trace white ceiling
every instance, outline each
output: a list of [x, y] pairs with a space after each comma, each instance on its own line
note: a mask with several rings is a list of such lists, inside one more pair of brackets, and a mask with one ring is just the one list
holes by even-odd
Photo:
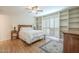
[[55, 12], [56, 12], [63, 9], [68, 8], [68, 6], [43, 6], [39, 8], [43, 10], [43, 12], [38, 13], [40, 14], [38, 14], [34, 16], [39, 16], [49, 14]]
[[58, 11], [65, 8], [69, 8], [66, 6], [39, 6], [41, 10], [42, 8], [43, 12], [41, 12], [38, 14], [29, 13], [28, 10], [24, 9], [27, 7], [25, 6], [0, 6], [0, 13], [3, 13], [11, 15], [17, 15], [30, 14], [34, 16], [39, 16], [44, 15]]

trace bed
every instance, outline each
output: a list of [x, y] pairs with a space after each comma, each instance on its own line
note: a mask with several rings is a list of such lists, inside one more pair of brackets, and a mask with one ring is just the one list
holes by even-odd
[[45, 36], [43, 31], [39, 30], [34, 30], [32, 27], [32, 25], [18, 25], [18, 37], [24, 41], [28, 44], [30, 44], [39, 40], [45, 39]]

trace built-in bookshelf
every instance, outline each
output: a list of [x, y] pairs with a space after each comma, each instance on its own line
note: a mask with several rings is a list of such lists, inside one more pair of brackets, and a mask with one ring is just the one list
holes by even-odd
[[63, 31], [67, 31], [68, 29], [68, 25], [69, 27], [68, 23], [68, 19], [69, 21], [68, 16], [68, 10], [62, 10], [64, 11], [60, 11], [60, 38], [64, 37], [63, 36]]
[[63, 35], [63, 31], [71, 31], [69, 30], [75, 31], [79, 31], [79, 7], [74, 7], [76, 8], [67, 9], [60, 12], [60, 35], [61, 39]]
[[[56, 36], [54, 37], [59, 37], [60, 36], [60, 38], [63, 38], [63, 31], [71, 31], [69, 30], [75, 31], [79, 31], [79, 7], [75, 7], [73, 8], [69, 8], [55, 13], [50, 14], [50, 15], [38, 17], [37, 18], [36, 23], [37, 21], [36, 25], [37, 23], [37, 28], [40, 29], [42, 28], [42, 20], [48, 20], [46, 22], [50, 21], [48, 22], [50, 22], [49, 25], [47, 23], [46, 26], [48, 25], [49, 27], [48, 27], [51, 35]], [[45, 27], [44, 29], [46, 30]], [[59, 36], [58, 35], [59, 32]], [[52, 22], [52, 25], [51, 24]], [[52, 27], [52, 28], [51, 29], [51, 27]], [[50, 25], [51, 25], [51, 26], [50, 26]]]
[[69, 9], [69, 30], [74, 30], [72, 31], [76, 30], [79, 30], [79, 7], [75, 7], [77, 8]]

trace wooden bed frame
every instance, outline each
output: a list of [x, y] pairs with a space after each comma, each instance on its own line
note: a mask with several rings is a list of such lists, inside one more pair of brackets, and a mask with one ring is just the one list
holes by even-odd
[[[19, 32], [22, 27], [32, 27], [32, 25], [18, 25], [18, 39], [20, 39], [19, 36]], [[30, 44], [29, 44], [26, 42], [22, 40], [23, 42], [28, 44], [29, 45], [30, 45], [38, 41], [41, 41], [39, 40], [38, 40]], [[44, 39], [45, 41], [45, 36]]]
[[18, 25], [18, 30], [19, 32], [21, 28], [24, 27], [32, 27], [32, 25]]
[[22, 27], [32, 27], [32, 25], [18, 25], [18, 39], [19, 37], [19, 32]]

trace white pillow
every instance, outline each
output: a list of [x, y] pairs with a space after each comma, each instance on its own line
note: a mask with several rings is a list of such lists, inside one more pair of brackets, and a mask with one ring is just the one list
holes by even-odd
[[21, 30], [33, 30], [33, 28], [31, 27], [25, 27], [21, 28]]

